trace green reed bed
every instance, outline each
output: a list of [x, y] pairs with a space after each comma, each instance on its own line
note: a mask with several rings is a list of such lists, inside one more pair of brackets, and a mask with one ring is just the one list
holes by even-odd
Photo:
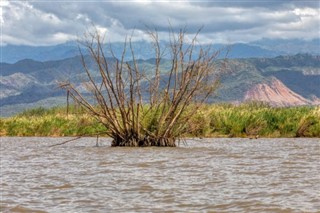
[[238, 137], [251, 137], [255, 136], [264, 137], [320, 137], [320, 108], [307, 106], [280, 108], [271, 107], [267, 105], [259, 103], [247, 103], [236, 106], [229, 104], [224, 104], [208, 106], [204, 107], [198, 117], [194, 122], [196, 126], [190, 135], [209, 137], [219, 136]]
[[[271, 107], [267, 105], [258, 103], [246, 103], [238, 106], [227, 104], [203, 105], [194, 118], [184, 125], [188, 129], [188, 133], [183, 137], [281, 137], [320, 137], [320, 106], [312, 107], [308, 106], [279, 108]], [[74, 107], [70, 107], [68, 114], [66, 112], [66, 108], [62, 107], [58, 107], [50, 109], [39, 108], [26, 111], [16, 116], [9, 118], [0, 118], [0, 136], [70, 136], [93, 135], [106, 131], [105, 127], [83, 111]], [[157, 116], [146, 116], [143, 121], [151, 131], [157, 121], [153, 119]], [[193, 110], [191, 106], [186, 110]], [[149, 112], [153, 114], [158, 112]]]
[[38, 108], [26, 111], [16, 116], [9, 118], [0, 118], [0, 135], [3, 136], [69, 136], [92, 135], [101, 132], [105, 130], [103, 126], [97, 122], [87, 114], [83, 113], [81, 110], [77, 110], [73, 107], [70, 108], [70, 111], [67, 116], [66, 107], [57, 107], [50, 109]]

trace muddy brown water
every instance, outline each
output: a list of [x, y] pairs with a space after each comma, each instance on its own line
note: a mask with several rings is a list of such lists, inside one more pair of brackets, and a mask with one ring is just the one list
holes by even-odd
[[187, 140], [187, 144], [176, 148], [120, 148], [110, 147], [110, 139], [100, 139], [100, 147], [95, 147], [95, 138], [84, 138], [64, 145], [53, 147], [48, 146], [65, 140], [65, 138], [10, 138], [2, 137], [1, 142], [1, 212], [320, 212], [320, 139], [260, 139], [256, 140], [242, 139], [201, 139]]

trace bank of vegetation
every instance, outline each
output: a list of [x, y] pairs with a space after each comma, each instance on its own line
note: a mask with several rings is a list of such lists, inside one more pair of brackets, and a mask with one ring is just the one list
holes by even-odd
[[[299, 107], [276, 108], [260, 103], [247, 103], [236, 106], [229, 104], [225, 104], [203, 105], [191, 119], [183, 126], [186, 130], [182, 137], [320, 137], [320, 107], [303, 106]], [[39, 108], [26, 111], [14, 117], [0, 119], [0, 132], [1, 136], [94, 136], [98, 134], [102, 135], [108, 129], [84, 110], [73, 106], [69, 108], [68, 116], [66, 107], [57, 107], [50, 109]], [[144, 125], [151, 129], [155, 122], [154, 118], [158, 116], [151, 114], [143, 120]], [[191, 105], [187, 110], [193, 110]], [[158, 112], [152, 111], [153, 114]]]

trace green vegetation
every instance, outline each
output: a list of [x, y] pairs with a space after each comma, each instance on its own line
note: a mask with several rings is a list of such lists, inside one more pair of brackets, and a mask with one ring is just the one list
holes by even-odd
[[[188, 130], [184, 137], [254, 137], [258, 135], [261, 137], [320, 137], [320, 107], [311, 107], [307, 106], [283, 108], [276, 108], [260, 103], [247, 103], [237, 106], [226, 104], [203, 105], [193, 118], [184, 126]], [[105, 127], [89, 115], [82, 110], [75, 107], [71, 107], [67, 116], [65, 107], [57, 107], [50, 109], [39, 108], [31, 110], [28, 110], [14, 117], [8, 118], [0, 118], [0, 136], [76, 136], [85, 135], [89, 136], [106, 131]], [[151, 130], [155, 121], [150, 119], [157, 117], [149, 115], [144, 119], [145, 125]], [[191, 106], [186, 110], [193, 110]], [[149, 113], [157, 113], [156, 111]]]
[[[226, 104], [210, 106], [206, 106], [207, 109], [202, 109], [203, 114], [199, 117], [200, 126], [194, 129], [200, 130], [200, 135], [209, 136], [220, 136], [218, 135], [233, 137], [250, 137], [254, 136], [267, 137], [320, 137], [320, 107], [310, 107], [306, 106], [300, 107], [278, 108], [273, 107], [260, 103], [252, 103], [248, 103], [237, 106]], [[206, 118], [205, 122], [200, 122], [200, 121]]]
[[77, 109], [74, 107], [70, 107], [68, 116], [66, 113], [66, 108], [62, 107], [57, 107], [50, 109], [46, 109], [41, 107], [34, 109], [25, 111], [17, 116], [9, 118], [0, 118], [0, 135], [3, 136], [69, 136], [88, 135], [88, 136], [101, 132], [105, 130], [103, 126], [97, 122], [87, 114], [83, 113], [82, 110]]

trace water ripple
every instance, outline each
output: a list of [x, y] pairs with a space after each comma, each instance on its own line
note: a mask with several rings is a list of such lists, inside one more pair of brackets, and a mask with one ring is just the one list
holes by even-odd
[[219, 139], [187, 140], [187, 145], [175, 148], [132, 148], [110, 147], [110, 139], [100, 139], [100, 147], [95, 147], [95, 138], [84, 138], [78, 141], [55, 147], [48, 146], [60, 142], [65, 138], [1, 138], [1, 197], [0, 208], [1, 212], [320, 212], [320, 175], [320, 146], [319, 139], [267, 139], [251, 140], [238, 138], [234, 139]]

